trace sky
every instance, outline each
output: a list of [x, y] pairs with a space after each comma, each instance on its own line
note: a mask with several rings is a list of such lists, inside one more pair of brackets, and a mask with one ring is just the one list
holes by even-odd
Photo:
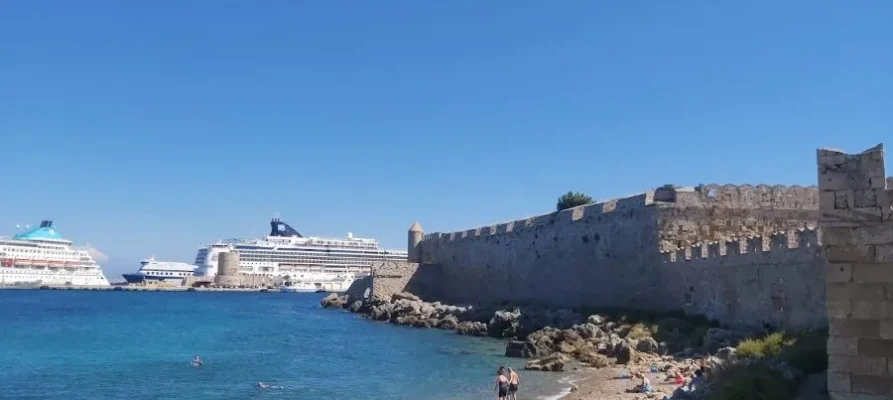
[[108, 277], [136, 270], [144, 257], [192, 262], [199, 245], [221, 238], [263, 236], [276, 213], [305, 235], [374, 237], [390, 248], [405, 249], [407, 228], [416, 220], [429, 232], [461, 230], [551, 212], [559, 195], [573, 189], [600, 199], [628, 196], [668, 183], [816, 184], [815, 149], [828, 146], [856, 153], [884, 141], [893, 146], [893, 2], [885, 1], [674, 1], [282, 1], [149, 1], [0, 1], [0, 148], [3, 158], [0, 234], [13, 235], [16, 226], [52, 219], [64, 237], [99, 250]]

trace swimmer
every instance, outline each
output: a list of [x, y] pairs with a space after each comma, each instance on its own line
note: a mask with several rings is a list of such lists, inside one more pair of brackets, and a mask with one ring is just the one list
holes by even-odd
[[197, 354], [192, 361], [193, 362], [191, 362], [194, 367], [199, 367], [203, 365], [203, 361], [201, 359]]

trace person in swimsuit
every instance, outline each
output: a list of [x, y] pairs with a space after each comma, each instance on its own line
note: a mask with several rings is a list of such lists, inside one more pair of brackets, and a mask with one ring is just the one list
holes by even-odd
[[519, 388], [520, 380], [519, 376], [515, 370], [509, 367], [508, 369], [509, 375], [509, 387], [508, 400], [516, 400], [516, 394]]
[[192, 365], [195, 367], [199, 367], [203, 365], [203, 361], [201, 359], [197, 354], [192, 361]]
[[509, 383], [508, 379], [505, 375], [505, 367], [500, 366], [497, 372], [496, 386], [497, 392], [497, 396], [498, 400], [507, 400], [507, 398], [509, 387]]

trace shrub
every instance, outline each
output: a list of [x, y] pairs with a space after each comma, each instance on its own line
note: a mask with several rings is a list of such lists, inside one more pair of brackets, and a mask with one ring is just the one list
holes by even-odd
[[798, 334], [792, 337], [790, 345], [782, 350], [778, 358], [808, 375], [816, 373], [826, 370], [828, 366], [827, 341], [827, 332], [821, 331], [816, 332], [806, 332]]
[[556, 207], [558, 211], [583, 205], [593, 203], [594, 201], [591, 197], [581, 192], [572, 192], [570, 191], [565, 194], [559, 197]]
[[756, 358], [777, 357], [785, 347], [789, 346], [793, 343], [790, 338], [786, 338], [784, 332], [776, 332], [761, 338], [751, 339], [747, 339], [739, 343], [737, 348], [739, 357], [752, 357]]
[[794, 388], [792, 384], [786, 381], [778, 372], [771, 369], [764, 362], [745, 365], [741, 364], [732, 366], [717, 372], [711, 391], [706, 400], [790, 400], [793, 396]]

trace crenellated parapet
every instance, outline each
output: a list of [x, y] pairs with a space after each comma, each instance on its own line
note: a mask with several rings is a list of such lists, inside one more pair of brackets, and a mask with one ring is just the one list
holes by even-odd
[[672, 263], [689, 262], [699, 260], [710, 260], [731, 261], [738, 257], [761, 257], [790, 256], [790, 252], [799, 252], [812, 254], [817, 253], [819, 246], [819, 236], [816, 228], [805, 228], [786, 232], [777, 232], [767, 236], [760, 235], [731, 239], [721, 242], [706, 242], [661, 252], [663, 263]]
[[675, 188], [673, 196], [663, 195], [664, 198], [673, 197], [674, 203], [681, 207], [715, 207], [753, 209], [802, 209], [807, 210], [818, 209], [818, 189], [814, 186], [805, 187], [796, 185], [791, 186], [775, 185], [755, 185], [708, 184], [695, 187]]
[[424, 241], [447, 242], [481, 239], [490, 236], [505, 235], [559, 225], [591, 222], [596, 219], [619, 214], [625, 212], [629, 213], [646, 208], [654, 203], [654, 191], [649, 191], [638, 195], [585, 205], [547, 214], [461, 231], [447, 233], [437, 232], [425, 235]]

